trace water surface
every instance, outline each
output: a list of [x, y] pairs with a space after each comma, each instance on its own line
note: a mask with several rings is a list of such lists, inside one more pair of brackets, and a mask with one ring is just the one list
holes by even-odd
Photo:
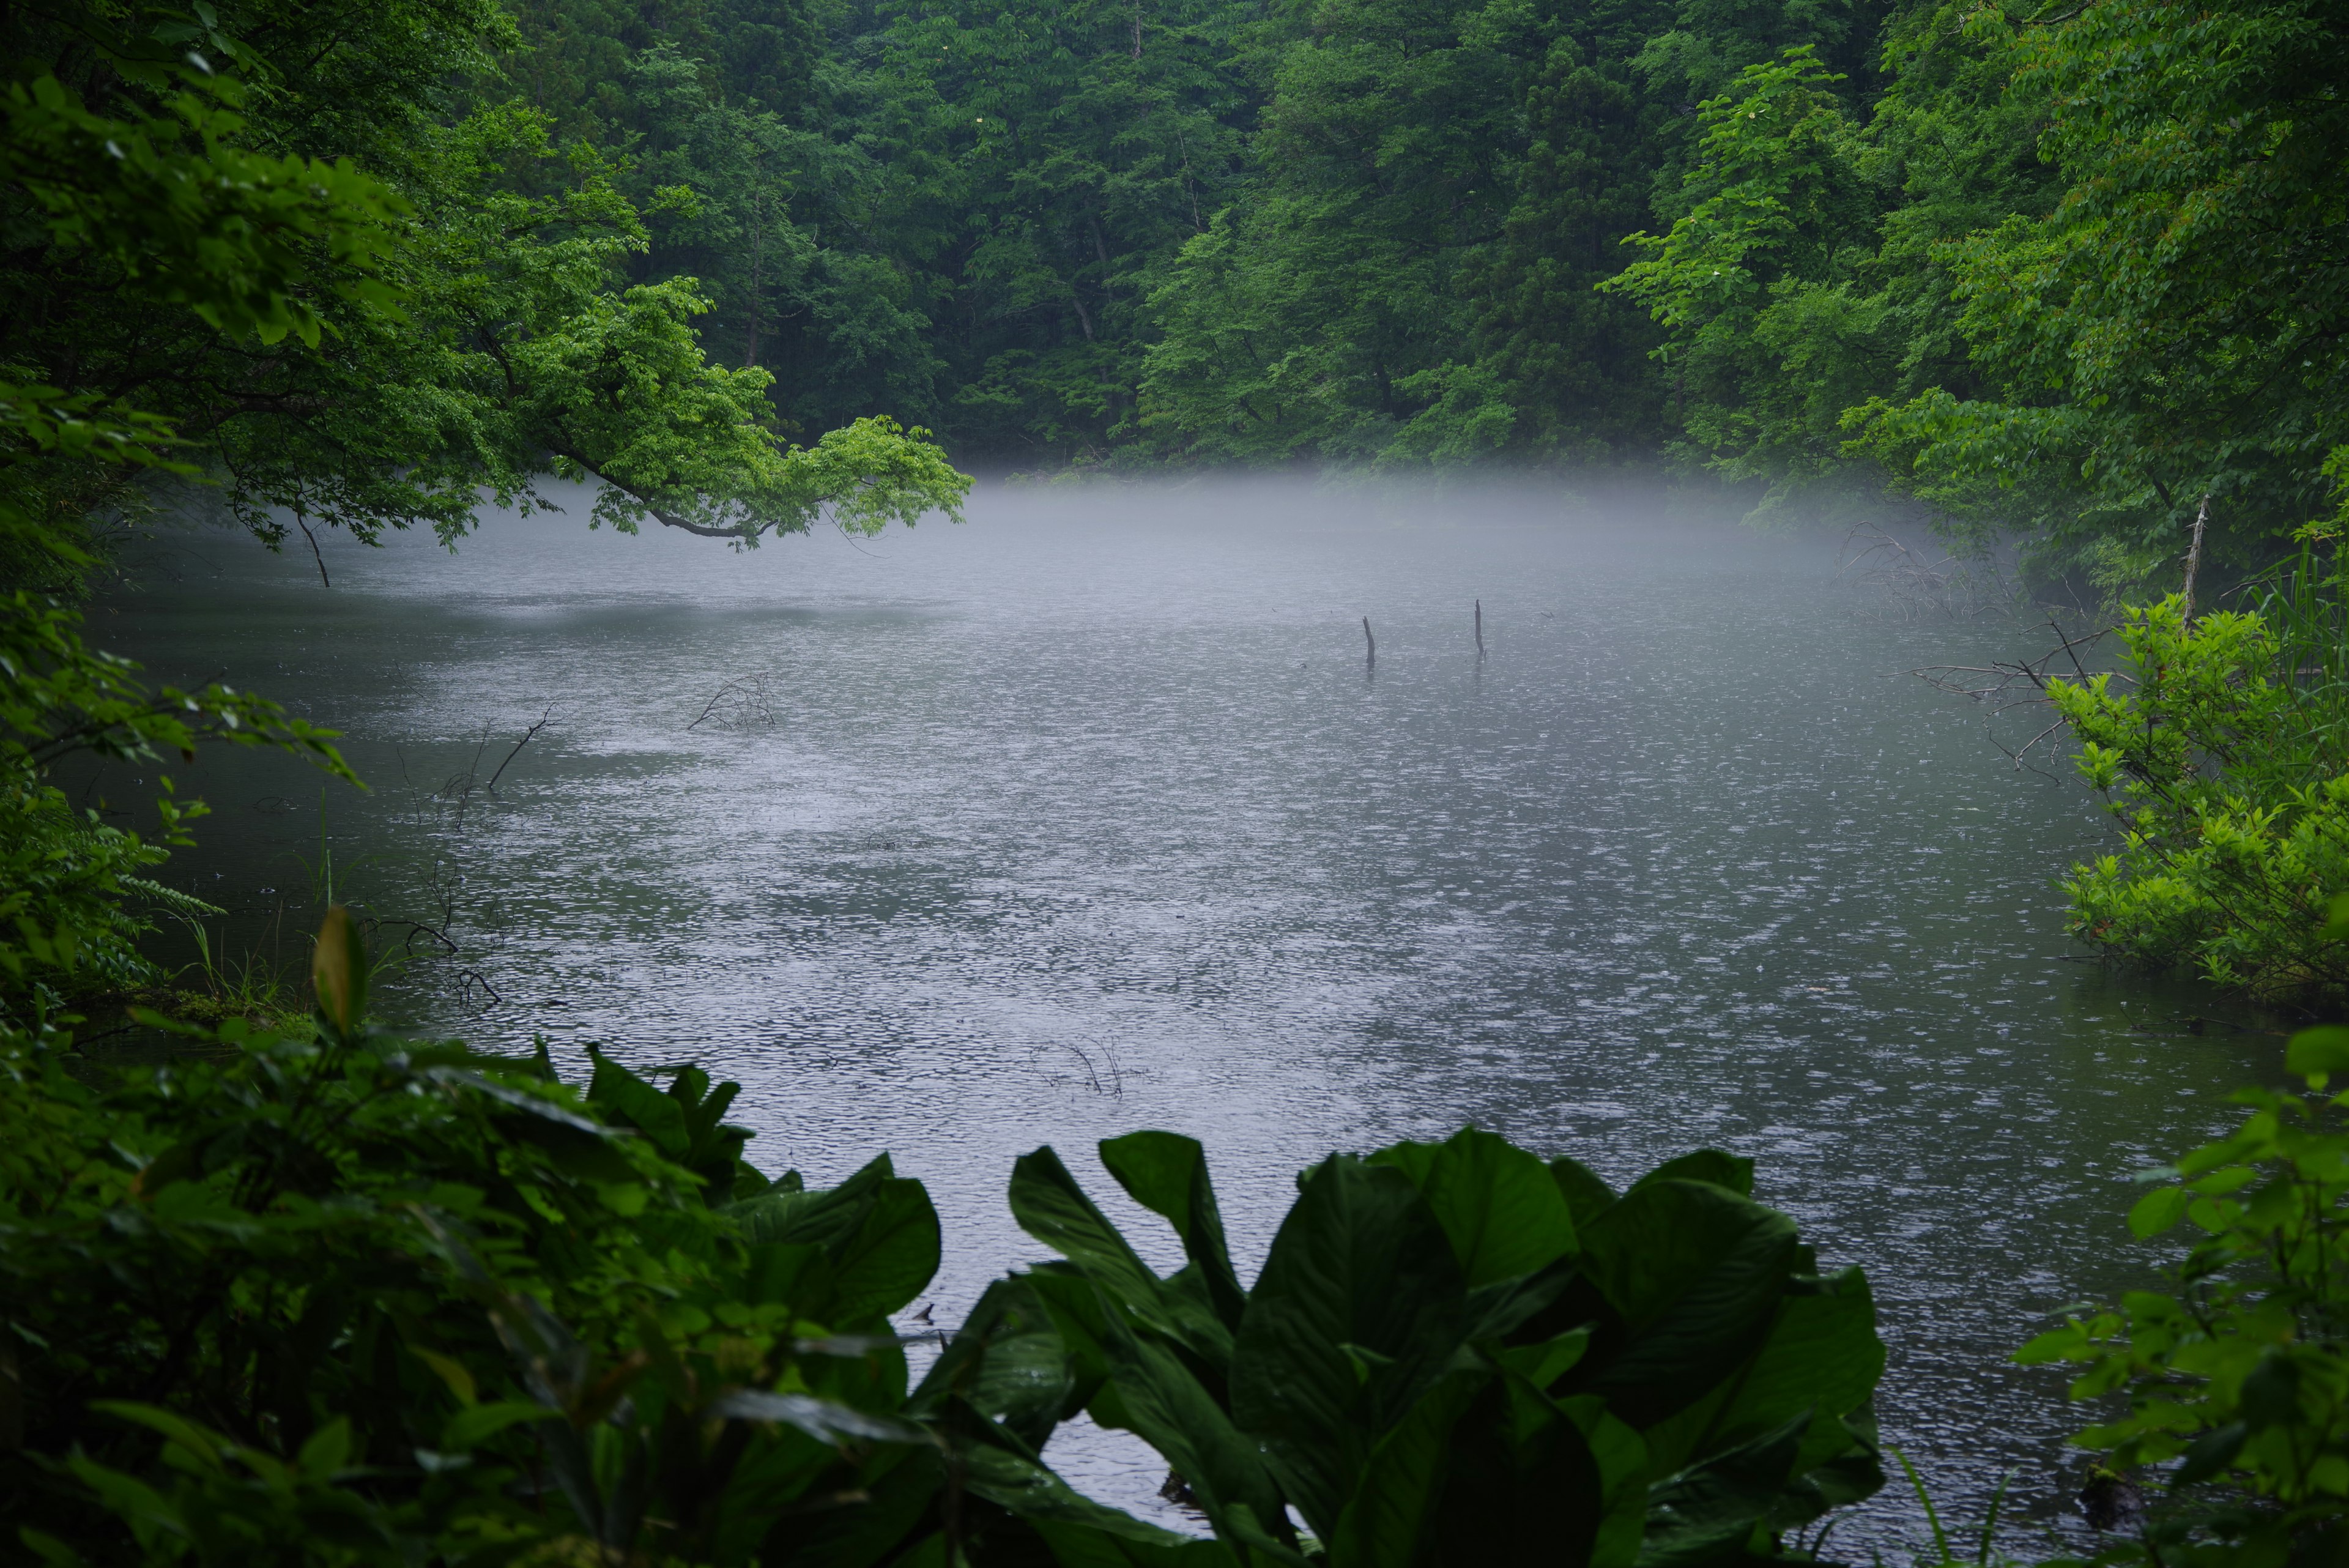
[[[328, 591], [310, 561], [220, 535], [178, 542], [99, 626], [170, 677], [224, 676], [340, 729], [373, 794], [326, 791], [276, 761], [215, 758], [194, 772], [219, 813], [173, 878], [241, 914], [237, 943], [293, 942], [265, 922], [334, 859], [340, 895], [429, 929], [392, 1005], [416, 1025], [506, 1046], [540, 1033], [648, 1066], [694, 1057], [740, 1081], [759, 1161], [831, 1183], [883, 1148], [933, 1192], [948, 1235], [934, 1315], [950, 1323], [1002, 1267], [1041, 1255], [1010, 1223], [1001, 1193], [1014, 1155], [1051, 1142], [1161, 1260], [1172, 1238], [1115, 1195], [1091, 1152], [1096, 1139], [1147, 1126], [1194, 1133], [1208, 1147], [1244, 1273], [1260, 1259], [1302, 1164], [1474, 1122], [1623, 1179], [1697, 1144], [1754, 1156], [1761, 1197], [1794, 1213], [1827, 1263], [1867, 1266], [1892, 1349], [1883, 1424], [1962, 1520], [2013, 1465], [2027, 1551], [2078, 1481], [2060, 1376], [2002, 1364], [2054, 1306], [2138, 1282], [2159, 1256], [2126, 1241], [2127, 1176], [2223, 1126], [2221, 1090], [2273, 1070], [2271, 1035], [2180, 1026], [2209, 1000], [2105, 976], [2063, 938], [2057, 875], [2108, 833], [2076, 785], [2012, 768], [1970, 710], [1903, 672], [2029, 644], [2013, 627], [1884, 623], [1835, 576], [1834, 540], [1772, 539], [1677, 517], [1664, 503], [1484, 495], [1433, 501], [1202, 487], [1171, 493], [984, 491], [969, 522], [859, 544], [828, 535], [740, 554], [699, 538], [588, 533], [580, 517], [495, 517], [453, 558], [423, 541], [327, 545]], [[1077, 1432], [1052, 1457], [1097, 1495], [1163, 1517], [1156, 1463], [1129, 1439]], [[1896, 1549], [1914, 1510], [1889, 1494], [1842, 1540]]]

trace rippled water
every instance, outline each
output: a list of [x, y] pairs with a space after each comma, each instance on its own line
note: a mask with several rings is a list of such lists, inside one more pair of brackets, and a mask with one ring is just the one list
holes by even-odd
[[[194, 774], [220, 813], [174, 879], [244, 913], [239, 942], [275, 940], [262, 914], [307, 885], [324, 835], [348, 897], [446, 930], [460, 952], [415, 966], [395, 1000], [415, 1023], [489, 1042], [595, 1042], [644, 1066], [695, 1056], [740, 1081], [761, 1163], [831, 1182], [885, 1147], [935, 1195], [948, 1237], [936, 1316], [950, 1322], [997, 1272], [1041, 1253], [1011, 1226], [1001, 1193], [1014, 1155], [1050, 1141], [1109, 1199], [1092, 1144], [1143, 1126], [1189, 1131], [1207, 1145], [1245, 1272], [1263, 1252], [1300, 1168], [1323, 1154], [1479, 1124], [1622, 1179], [1700, 1143], [1754, 1156], [1760, 1196], [1796, 1215], [1826, 1261], [1869, 1270], [1892, 1350], [1883, 1423], [1961, 1519], [1977, 1519], [2001, 1469], [2018, 1464], [2023, 1551], [2078, 1482], [2059, 1377], [2001, 1364], [2050, 1307], [2137, 1282], [2159, 1256], [2126, 1241], [2127, 1175], [2227, 1123], [2220, 1090], [2273, 1070], [2272, 1036], [2179, 1025], [2210, 1000], [2106, 976], [2063, 939], [2055, 877], [2106, 834], [2075, 785], [2013, 770], [1967, 708], [1902, 672], [2007, 647], [2013, 629], [1880, 623], [1834, 574], [1835, 545], [1672, 520], [1660, 502], [1579, 507], [1489, 494], [1434, 502], [1204, 488], [1164, 493], [984, 492], [970, 521], [858, 545], [830, 535], [738, 555], [707, 540], [590, 534], [572, 517], [496, 518], [454, 558], [414, 539], [378, 551], [329, 542], [330, 592], [307, 560], [213, 535], [159, 555], [146, 587], [117, 597], [103, 635], [171, 676], [225, 674], [340, 728], [374, 793], [326, 792], [276, 762], [209, 760]], [[1163, 1470], [1129, 1439], [1077, 1432], [1053, 1456], [1090, 1490], [1146, 1511]], [[1846, 1539], [1896, 1548], [1913, 1508], [1889, 1494]], [[546, 727], [462, 808], [434, 792], [471, 769], [485, 776], [543, 712]], [[688, 728], [725, 681], [750, 696]], [[1109, 1203], [1164, 1259], [1154, 1220]]]

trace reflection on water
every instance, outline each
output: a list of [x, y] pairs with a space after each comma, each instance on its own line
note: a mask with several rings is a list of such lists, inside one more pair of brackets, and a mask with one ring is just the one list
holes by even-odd
[[[197, 772], [220, 815], [174, 878], [222, 904], [264, 908], [330, 850], [348, 894], [435, 930], [395, 998], [415, 1023], [493, 1044], [596, 1041], [643, 1066], [697, 1056], [740, 1082], [761, 1161], [832, 1182], [882, 1147], [930, 1186], [949, 1236], [936, 1317], [950, 1322], [1004, 1263], [1037, 1257], [1001, 1200], [1013, 1156], [1050, 1141], [1170, 1264], [1171, 1238], [1112, 1193], [1092, 1144], [1143, 1126], [1190, 1131], [1207, 1144], [1245, 1272], [1259, 1259], [1303, 1163], [1474, 1122], [1621, 1179], [1699, 1143], [1754, 1156], [1761, 1196], [1795, 1214], [1826, 1262], [1868, 1268], [1893, 1349], [1883, 1424], [1963, 1518], [2013, 1463], [2026, 1516], [2053, 1521], [2075, 1478], [2058, 1376], [2001, 1365], [2050, 1307], [2136, 1282], [2157, 1256], [2126, 1242], [2127, 1175], [2225, 1123], [2220, 1090], [2271, 1070], [2271, 1036], [2177, 1025], [2209, 1002], [2104, 977], [2063, 940], [2054, 877], [2104, 833], [2075, 786], [2011, 769], [1968, 711], [1901, 672], [1991, 651], [2013, 632], [1871, 622], [1831, 582], [1834, 548], [1671, 521], [1654, 503], [1580, 514], [1495, 496], [1404, 508], [1304, 492], [1191, 492], [1157, 496], [996, 493], [961, 530], [936, 524], [866, 545], [827, 535], [739, 555], [702, 539], [588, 534], [577, 518], [496, 519], [454, 559], [422, 541], [330, 550], [331, 593], [306, 562], [209, 537], [99, 622], [101, 634], [171, 677], [224, 675], [342, 729], [372, 794], [329, 792], [272, 760], [211, 759]], [[1147, 1452], [1098, 1434], [1056, 1443], [1054, 1458], [1098, 1495], [1164, 1517]], [[1843, 1540], [1896, 1545], [1909, 1505], [1889, 1495]], [[487, 775], [545, 713], [492, 794], [460, 781]]]

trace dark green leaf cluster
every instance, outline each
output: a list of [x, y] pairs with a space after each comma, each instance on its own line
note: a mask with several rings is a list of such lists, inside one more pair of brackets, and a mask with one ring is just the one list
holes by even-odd
[[[0, 1528], [39, 1561], [79, 1563], [833, 1564], [938, 1561], [1003, 1540], [1004, 1561], [1046, 1561], [1018, 1511], [1049, 1511], [1144, 1543], [1173, 1539], [1081, 1501], [1032, 1459], [993, 1450], [970, 1460], [929, 1384], [908, 1398], [905, 1353], [886, 1321], [925, 1288], [939, 1261], [938, 1220], [919, 1183], [895, 1177], [885, 1156], [832, 1191], [808, 1192], [794, 1173], [770, 1184], [740, 1158], [749, 1132], [722, 1119], [736, 1090], [688, 1067], [664, 1092], [600, 1054], [584, 1096], [555, 1081], [546, 1064], [375, 1038], [322, 1011], [317, 1042], [291, 1043], [230, 1024], [149, 1067], [93, 1071], [16, 1035], [6, 1054], [0, 1215]], [[956, 1355], [962, 1376], [1017, 1382], [972, 1345]]]
[[1662, 1166], [1619, 1196], [1569, 1158], [1545, 1163], [1492, 1135], [1469, 1128], [1442, 1145], [1403, 1143], [1362, 1158], [1338, 1155], [1308, 1171], [1252, 1289], [1234, 1271], [1199, 1144], [1169, 1133], [1137, 1133], [1102, 1144], [1102, 1159], [1130, 1197], [1173, 1224], [1188, 1262], [1163, 1279], [1143, 1263], [1048, 1147], [1018, 1162], [1010, 1192], [1015, 1217], [1066, 1260], [999, 1283], [973, 1313], [968, 1334], [1027, 1338], [1047, 1331], [1066, 1346], [1066, 1369], [1030, 1408], [1031, 1422], [1059, 1402], [1141, 1436], [1162, 1453], [1237, 1562], [1341, 1565], [1533, 1562], [1684, 1568], [1767, 1560], [1787, 1550], [1783, 1538], [1881, 1485], [1869, 1400], [1884, 1363], [1866, 1282], [1857, 1270], [1822, 1276], [1788, 1219], [1750, 1200], [1751, 1164], [1707, 1150]]
[[74, 803], [46, 777], [52, 763], [77, 752], [160, 768], [194, 761], [199, 744], [274, 747], [304, 755], [346, 779], [351, 776], [331, 744], [334, 733], [289, 716], [272, 701], [215, 683], [198, 691], [150, 688], [132, 663], [87, 646], [77, 609], [21, 591], [0, 603], [0, 1028], [39, 1030], [57, 1021], [78, 994], [127, 990], [152, 976], [136, 944], [159, 913], [210, 914], [209, 907], [147, 877], [172, 846], [191, 843], [188, 826], [206, 814], [202, 800], [179, 801], [169, 774], [157, 773], [158, 842], [108, 822], [92, 806]]
[[[2189, 1224], [2192, 1241], [2166, 1290], [2128, 1293], [2116, 1308], [2077, 1312], [2016, 1354], [2023, 1363], [2084, 1363], [2072, 1394], [2082, 1400], [2126, 1397], [2126, 1410], [2081, 1432], [2075, 1441], [2110, 1455], [2114, 1467], [2165, 1469], [2166, 1497], [2139, 1539], [2118, 1543], [2101, 1562], [2200, 1563], [2220, 1568], [2312, 1560], [2332, 1551], [2349, 1507], [2349, 1096], [2250, 1089], [2233, 1096], [2251, 1112], [2236, 1133], [2144, 1176], [2153, 1186], [2129, 1213], [2130, 1230], [2147, 1239]], [[2291, 1041], [2286, 1064], [2315, 1091], [2349, 1066], [2349, 1030], [2334, 1026], [2303, 1032]]]

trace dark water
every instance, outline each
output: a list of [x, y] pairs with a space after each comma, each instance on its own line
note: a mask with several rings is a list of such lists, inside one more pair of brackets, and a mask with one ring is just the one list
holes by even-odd
[[[1754, 1156], [1761, 1196], [1796, 1215], [1827, 1262], [1868, 1267], [1893, 1350], [1883, 1422], [1960, 1521], [1978, 1521], [2002, 1470], [2017, 1465], [2015, 1550], [2040, 1550], [2078, 1475], [2059, 1377], [2002, 1364], [2051, 1307], [2138, 1282], [2160, 1256], [2126, 1241], [2127, 1176], [2224, 1126], [2223, 1089], [2273, 1070], [2273, 1036], [2179, 1025], [2209, 1000], [2103, 975], [2063, 939], [2055, 877], [2106, 834], [2077, 786], [2012, 769], [1967, 708], [1902, 672], [2021, 645], [2013, 628], [1883, 624], [1834, 575], [1835, 547], [1674, 521], [1659, 503], [1588, 508], [1489, 496], [1433, 503], [1205, 488], [1183, 493], [984, 493], [971, 521], [857, 545], [830, 535], [737, 555], [708, 540], [587, 534], [578, 518], [496, 519], [454, 559], [422, 542], [329, 548], [330, 593], [309, 563], [218, 535], [181, 542], [101, 628], [168, 674], [225, 674], [340, 728], [373, 794], [327, 791], [279, 763], [210, 761], [194, 773], [220, 813], [174, 879], [242, 912], [231, 945], [300, 947], [264, 922], [334, 857], [341, 896], [440, 929], [394, 1002], [416, 1024], [492, 1044], [594, 1041], [645, 1066], [696, 1056], [740, 1081], [761, 1163], [832, 1182], [882, 1148], [930, 1186], [949, 1237], [935, 1314], [950, 1323], [995, 1272], [1041, 1252], [1011, 1227], [1001, 1193], [1014, 1155], [1052, 1142], [1110, 1199], [1092, 1144], [1146, 1126], [1204, 1139], [1247, 1271], [1313, 1158], [1477, 1123], [1622, 1179], [1701, 1143]], [[1054, 1455], [1090, 1490], [1147, 1512], [1162, 1469], [1128, 1439], [1076, 1433]], [[1841, 1540], [1898, 1552], [1916, 1510], [1889, 1493]], [[493, 768], [542, 713], [547, 722], [489, 795], [442, 786]], [[1110, 1205], [1163, 1258], [1154, 1220]], [[1476, 659], [1469, 608], [1481, 597], [1489, 658]], [[1361, 616], [1378, 631], [1376, 672], [1364, 670]]]

